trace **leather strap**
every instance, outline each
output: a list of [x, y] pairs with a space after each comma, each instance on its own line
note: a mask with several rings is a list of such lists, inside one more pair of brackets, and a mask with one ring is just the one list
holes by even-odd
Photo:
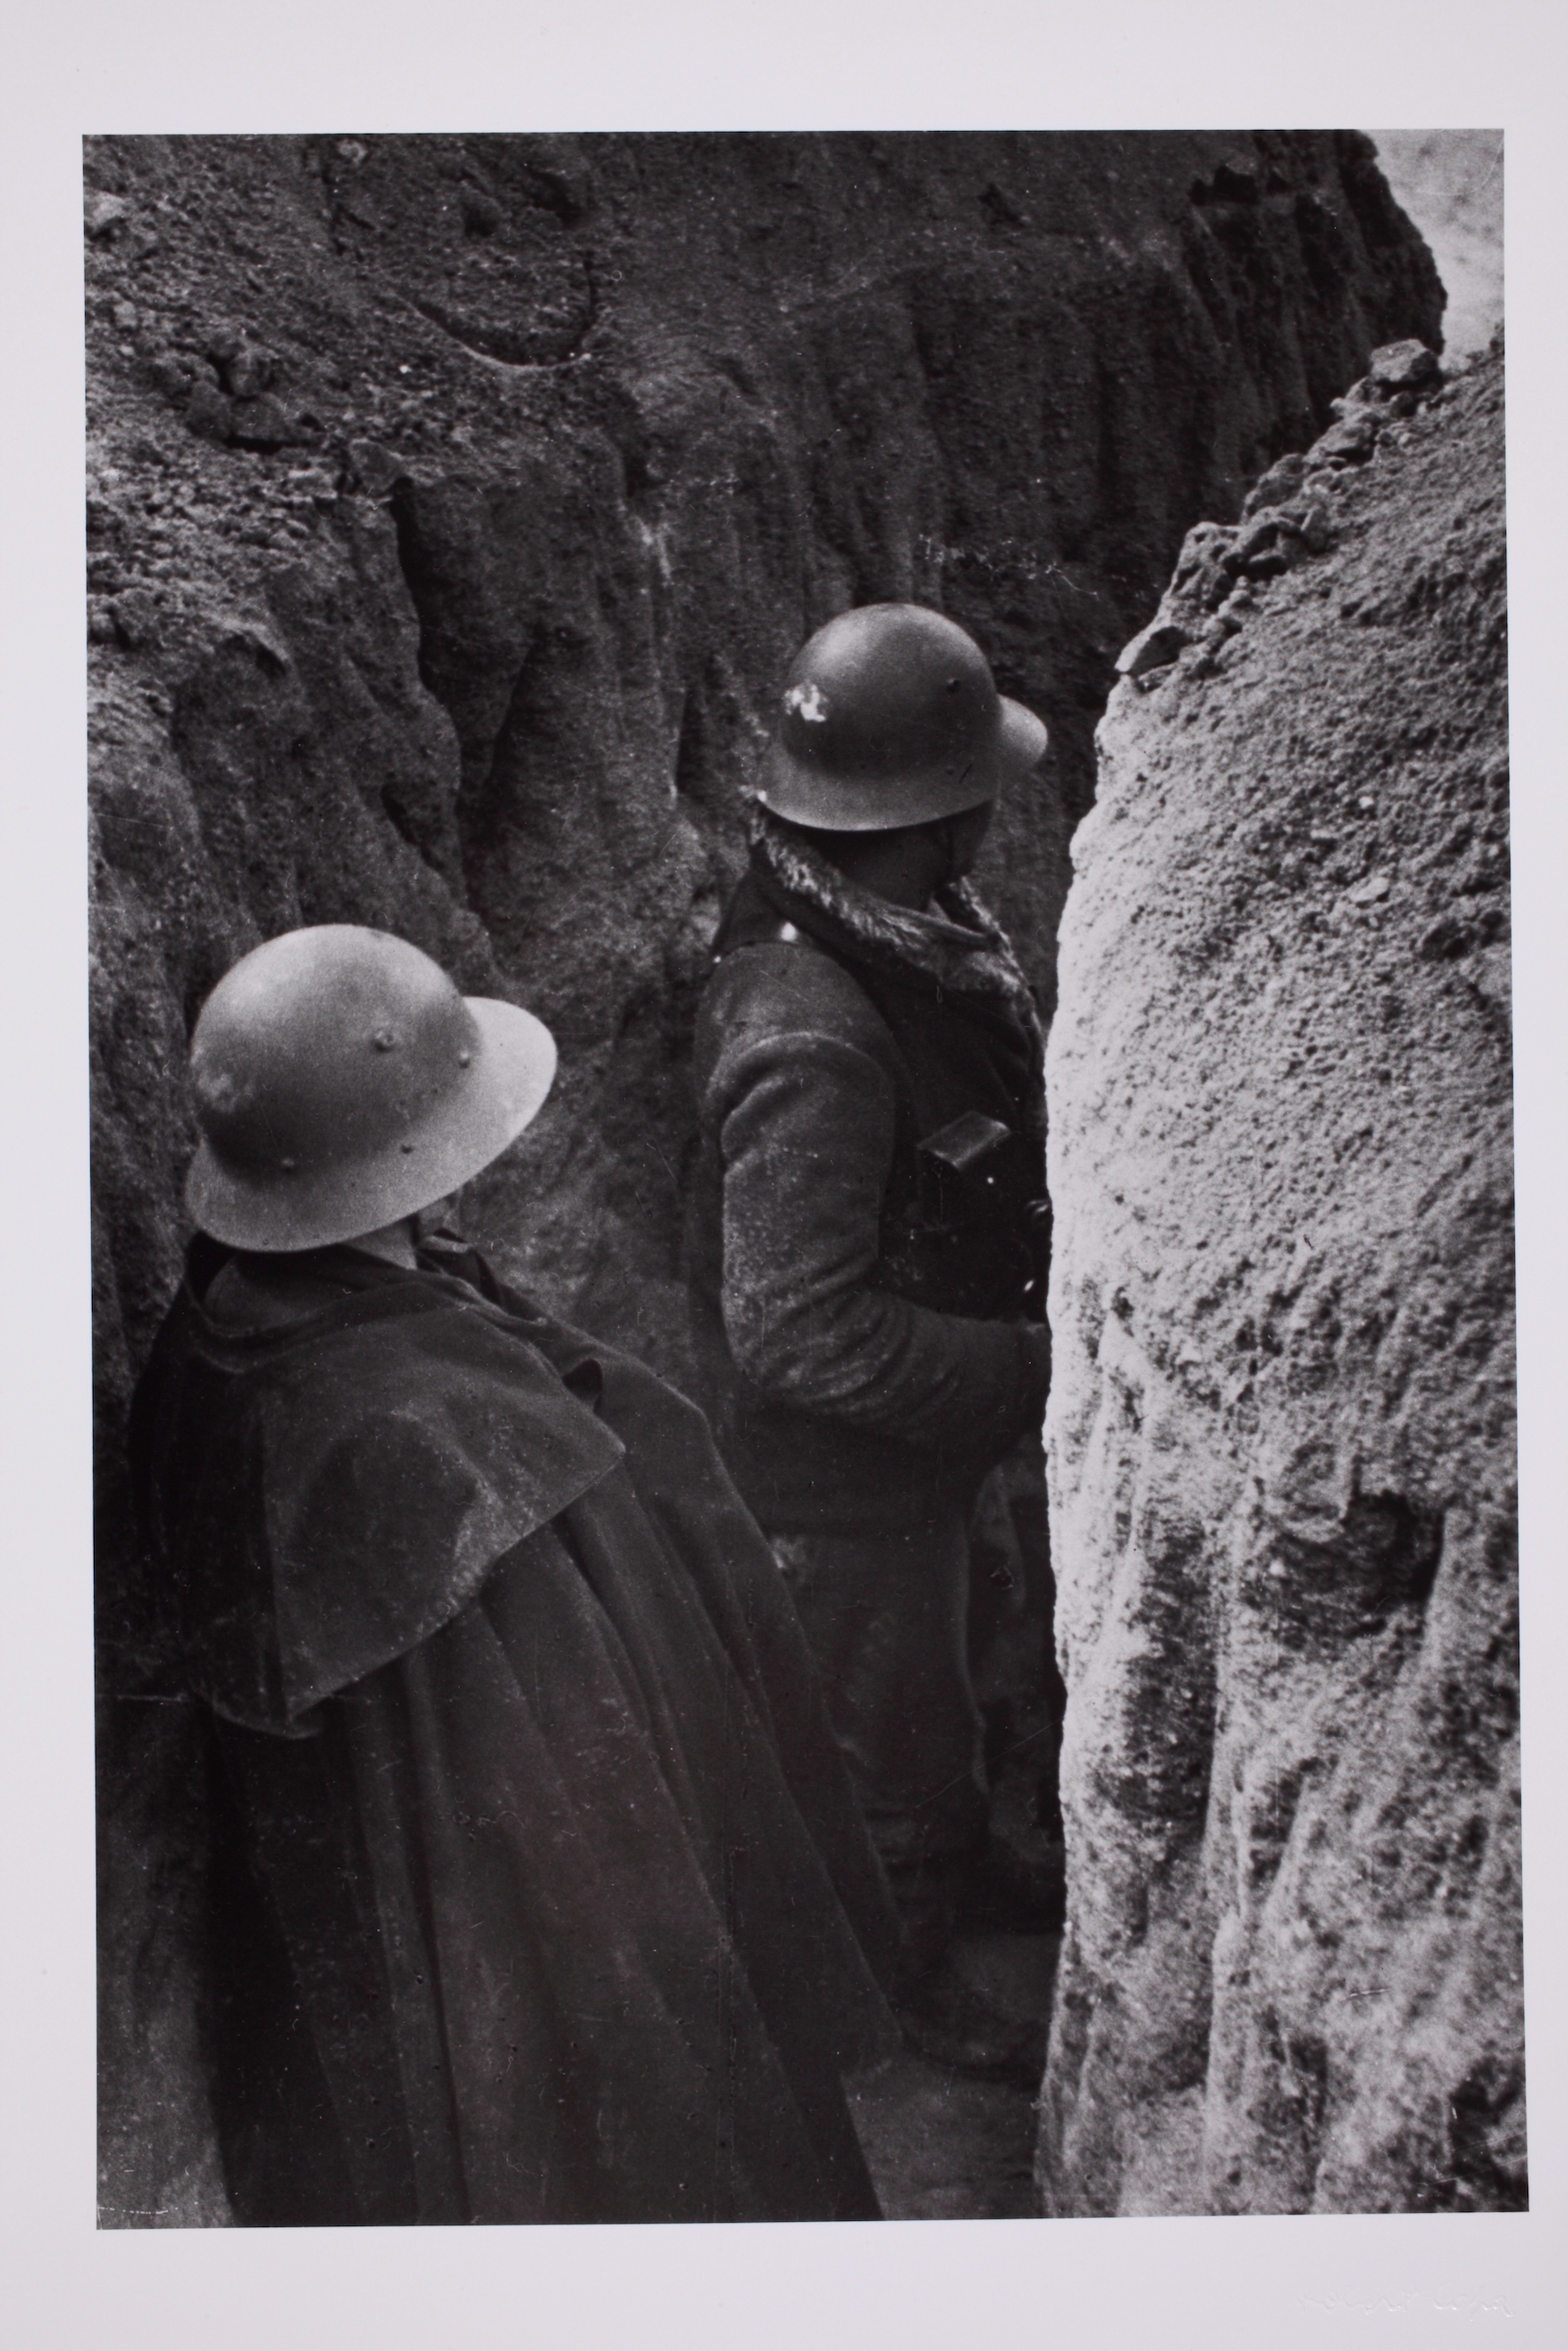
[[711, 952], [715, 963], [737, 948], [762, 944], [809, 944], [805, 934], [789, 920], [759, 911], [748, 915], [744, 914], [737, 919], [727, 922], [715, 940]]

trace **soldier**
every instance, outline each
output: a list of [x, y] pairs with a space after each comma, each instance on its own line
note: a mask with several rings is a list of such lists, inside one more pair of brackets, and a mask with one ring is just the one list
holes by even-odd
[[764, 759], [751, 864], [720, 925], [695, 1046], [702, 1135], [687, 1236], [694, 1328], [704, 1399], [727, 1465], [779, 1556], [823, 1677], [834, 1725], [912, 1941], [920, 1983], [904, 2011], [906, 2030], [929, 2053], [978, 2074], [1029, 2071], [1039, 2044], [968, 1993], [949, 1957], [959, 1890], [987, 1834], [981, 1728], [966, 1652], [970, 1513], [980, 1481], [1042, 1418], [1051, 1358], [1031, 1248], [1044, 1213], [1042, 1038], [1030, 988], [1006, 937], [966, 883], [998, 796], [1038, 765], [1047, 743], [1041, 721], [998, 694], [984, 654], [947, 619], [912, 604], [877, 604], [843, 613], [811, 637], [789, 672], [778, 732]]
[[425, 955], [385, 933], [334, 925], [277, 937], [238, 962], [208, 999], [194, 1031], [191, 1072], [202, 1135], [187, 1191], [199, 1237], [135, 1402], [131, 1445], [140, 1496], [184, 1665], [211, 1730], [214, 2099], [232, 2203], [244, 2223], [876, 2218], [877, 2209], [840, 2078], [889, 2031], [879, 1989], [899, 1965], [897, 1929], [775, 1561], [727, 1479], [699, 1414], [635, 1363], [543, 1315], [422, 1214], [504, 1151], [539, 1109], [555, 1069], [549, 1032], [511, 1004], [466, 998]]

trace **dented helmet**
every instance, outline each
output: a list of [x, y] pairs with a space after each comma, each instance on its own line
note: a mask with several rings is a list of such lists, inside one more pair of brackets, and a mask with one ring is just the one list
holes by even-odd
[[1047, 729], [1029, 709], [998, 695], [986, 657], [966, 632], [939, 613], [911, 603], [880, 603], [843, 612], [817, 632], [796, 657], [785, 684], [776, 734], [763, 760], [758, 799], [774, 815], [810, 827], [849, 831], [884, 831], [953, 815], [993, 799], [1004, 785], [1037, 767], [1047, 747]]
[[557, 1062], [553, 1039], [538, 1019], [507, 1002], [464, 997], [441, 967], [411, 943], [374, 928], [333, 925], [298, 929], [267, 942], [236, 963], [206, 998], [193, 1036], [189, 1073], [202, 1136], [186, 1184], [186, 1203], [194, 1223], [223, 1243], [257, 1252], [298, 1251], [350, 1238], [415, 1213], [476, 1175], [529, 1123], [549, 1092]]

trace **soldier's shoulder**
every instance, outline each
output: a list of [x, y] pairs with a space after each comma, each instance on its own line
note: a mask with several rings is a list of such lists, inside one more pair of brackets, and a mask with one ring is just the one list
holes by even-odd
[[818, 1033], [875, 1051], [888, 1035], [885, 1025], [868, 995], [847, 969], [808, 938], [797, 937], [788, 940], [767, 940], [736, 946], [719, 958], [706, 992], [701, 1021], [714, 1041], [773, 1035]]

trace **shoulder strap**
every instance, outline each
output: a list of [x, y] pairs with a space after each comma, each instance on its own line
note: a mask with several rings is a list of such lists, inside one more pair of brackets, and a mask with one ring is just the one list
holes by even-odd
[[747, 907], [732, 908], [714, 941], [711, 952], [714, 962], [739, 947], [763, 944], [812, 944], [797, 925], [759, 903]]
[[819, 946], [820, 951], [828, 952], [803, 926], [796, 923], [760, 882], [754, 865], [742, 876], [725, 910], [709, 953], [715, 965], [737, 948], [758, 945]]

